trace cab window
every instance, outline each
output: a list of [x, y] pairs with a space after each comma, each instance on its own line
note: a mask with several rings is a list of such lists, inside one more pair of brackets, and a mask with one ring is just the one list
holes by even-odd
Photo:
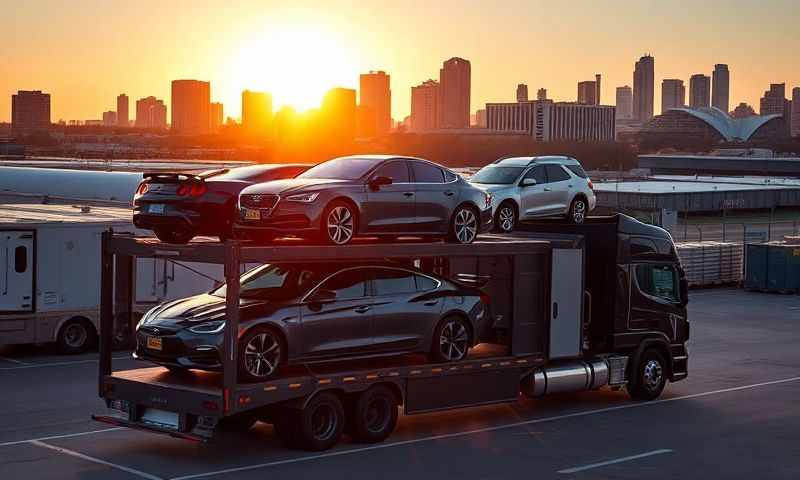
[[638, 264], [636, 267], [636, 280], [640, 291], [644, 294], [671, 302], [679, 302], [680, 300], [678, 276], [674, 268], [670, 265], [648, 264]]

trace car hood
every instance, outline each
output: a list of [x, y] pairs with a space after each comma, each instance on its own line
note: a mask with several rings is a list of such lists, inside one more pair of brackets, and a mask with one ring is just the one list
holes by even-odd
[[329, 186], [350, 184], [353, 182], [348, 180], [328, 179], [296, 178], [291, 179], [275, 180], [250, 186], [242, 190], [241, 194], [245, 195], [250, 194], [279, 194], [290, 193], [298, 191]]
[[[147, 325], [174, 325], [191, 324], [213, 320], [223, 319], [226, 307], [226, 299], [208, 294], [202, 294], [169, 302], [159, 305], [148, 314]], [[248, 299], [240, 299], [239, 304], [242, 317], [246, 311], [265, 306], [267, 302], [262, 300]]]
[[515, 188], [515, 184], [483, 184], [471, 183], [469, 184], [479, 189], [489, 193], [495, 193], [500, 192], [506, 190], [512, 190]]

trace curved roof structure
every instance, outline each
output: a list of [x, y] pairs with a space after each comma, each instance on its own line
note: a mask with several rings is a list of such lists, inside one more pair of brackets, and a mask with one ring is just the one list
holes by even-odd
[[767, 115], [758, 115], [741, 118], [734, 118], [722, 111], [714, 107], [705, 107], [700, 109], [688, 108], [678, 108], [670, 109], [684, 112], [703, 121], [712, 127], [722, 135], [726, 141], [747, 141], [761, 127], [773, 119], [783, 117], [779, 114]]

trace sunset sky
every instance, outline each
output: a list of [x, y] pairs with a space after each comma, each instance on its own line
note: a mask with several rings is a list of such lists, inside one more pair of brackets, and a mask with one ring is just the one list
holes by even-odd
[[211, 81], [212, 101], [223, 101], [226, 116], [240, 116], [240, 93], [243, 88], [271, 91], [278, 106], [287, 102], [301, 108], [317, 105], [324, 90], [334, 86], [358, 87], [358, 73], [381, 69], [391, 74], [393, 118], [401, 119], [410, 112], [410, 87], [437, 75], [442, 61], [457, 55], [472, 62], [472, 112], [488, 101], [512, 101], [516, 83], [527, 83], [533, 97], [537, 88], [546, 87], [551, 99], [575, 101], [578, 80], [593, 80], [595, 72], [603, 75], [602, 102], [613, 105], [615, 86], [632, 85], [633, 63], [647, 51], [656, 58], [656, 113], [660, 108], [660, 85], [662, 78], [681, 78], [687, 84], [691, 73], [711, 73], [714, 63], [728, 63], [731, 73], [731, 108], [743, 100], [758, 109], [758, 100], [771, 81], [800, 87], [800, 16], [796, 0], [647, 0], [631, 1], [591, 0], [549, 1], [527, 0], [490, 1], [466, 0], [257, 1], [83, 0], [79, 2], [27, 0], [4, 9], [0, 21], [0, 42], [3, 54], [0, 70], [0, 121], [11, 120], [10, 96], [18, 90], [44, 90], [52, 95], [52, 120], [99, 119], [104, 110], [115, 110], [115, 95], [124, 92], [131, 97], [131, 119], [137, 98], [154, 95], [169, 102], [171, 79], [190, 78]]

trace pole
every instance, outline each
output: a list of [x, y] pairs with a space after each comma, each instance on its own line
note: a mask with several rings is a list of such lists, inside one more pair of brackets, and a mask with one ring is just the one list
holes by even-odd
[[104, 377], [112, 373], [111, 355], [113, 332], [113, 300], [114, 284], [113, 261], [114, 256], [110, 249], [110, 244], [112, 237], [112, 230], [103, 231], [101, 237], [101, 288], [99, 362], [98, 395], [103, 397], [103, 383]]
[[226, 310], [224, 331], [223, 368], [223, 411], [226, 416], [231, 413], [231, 392], [235, 390], [238, 379], [237, 352], [239, 321], [240, 263], [240, 245], [238, 241], [229, 240], [225, 241], [225, 264], [224, 269], [226, 285]]

